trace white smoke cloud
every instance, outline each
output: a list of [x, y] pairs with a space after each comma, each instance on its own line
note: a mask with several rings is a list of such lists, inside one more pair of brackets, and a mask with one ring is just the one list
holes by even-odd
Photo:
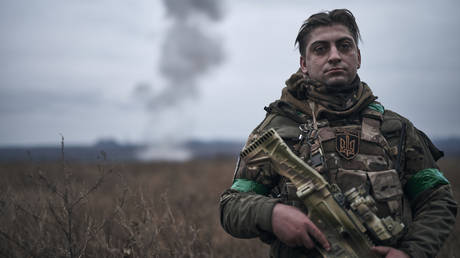
[[[158, 67], [163, 80], [155, 82], [154, 86], [147, 82], [139, 83], [135, 88], [134, 92], [136, 99], [144, 104], [150, 120], [148, 124], [147, 138], [150, 139], [150, 147], [141, 153], [142, 159], [174, 159], [178, 156], [183, 158], [189, 157], [186, 150], [181, 147], [183, 142], [187, 139], [193, 126], [192, 114], [188, 114], [184, 106], [192, 104], [200, 96], [199, 82], [206, 74], [222, 64], [225, 56], [221, 41], [209, 29], [218, 23], [223, 17], [221, 1], [207, 0], [163, 0], [170, 21], [163, 39]], [[162, 153], [161, 158], [157, 153]]]
[[198, 80], [211, 70], [223, 63], [225, 57], [222, 44], [207, 28], [211, 26], [222, 19], [222, 7], [220, 1], [206, 0], [163, 0], [168, 16], [172, 21], [167, 30], [163, 41], [159, 63], [159, 70], [164, 80], [164, 85], [152, 85], [148, 83], [141, 83], [136, 86], [134, 93], [145, 105], [149, 112], [179, 106], [185, 101], [199, 97], [199, 89]]
[[173, 17], [176, 20], [185, 20], [189, 18], [198, 14], [202, 14], [215, 21], [222, 19], [222, 1], [210, 0], [162, 0], [167, 9], [169, 15]]

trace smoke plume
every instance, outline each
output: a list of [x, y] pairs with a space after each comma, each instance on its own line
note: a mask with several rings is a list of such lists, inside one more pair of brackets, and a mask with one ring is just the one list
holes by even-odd
[[198, 14], [202, 14], [215, 21], [221, 20], [222, 16], [222, 9], [220, 5], [222, 1], [216, 0], [162, 0], [166, 7], [169, 15], [173, 17], [176, 20], [187, 20], [191, 16]]
[[222, 19], [222, 1], [210, 0], [162, 0], [170, 20], [163, 42], [158, 67], [164, 81], [162, 85], [154, 85], [154, 87], [149, 83], [139, 83], [136, 87], [134, 92], [137, 100], [145, 104], [151, 120], [148, 126], [148, 139], [150, 139], [150, 146], [139, 155], [142, 159], [187, 159], [192, 154], [182, 145], [191, 133], [193, 125], [193, 114], [187, 115], [187, 109], [183, 108], [186, 104], [200, 96], [199, 81], [205, 74], [219, 66], [224, 60], [223, 48], [220, 41], [212, 33], [210, 28]]
[[187, 100], [195, 98], [199, 96], [198, 80], [210, 70], [218, 66], [223, 62], [224, 56], [223, 49], [220, 41], [211, 35], [206, 28], [222, 19], [222, 8], [220, 5], [221, 1], [209, 0], [163, 0], [168, 16], [172, 22], [168, 28], [162, 46], [159, 66], [159, 70], [162, 76], [165, 80], [165, 85], [160, 90], [148, 89], [148, 85], [142, 84], [138, 85], [136, 89], [136, 95], [143, 95], [144, 102], [146, 98], [145, 94], [148, 93], [149, 96], [146, 101], [147, 110], [156, 111], [170, 107], [175, 107]]

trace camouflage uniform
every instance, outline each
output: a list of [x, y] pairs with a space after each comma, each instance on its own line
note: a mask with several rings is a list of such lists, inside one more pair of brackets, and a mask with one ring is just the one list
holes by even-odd
[[[378, 210], [377, 215], [382, 218], [389, 215], [406, 225], [406, 232], [394, 242], [393, 247], [401, 250], [413, 257], [434, 257], [449, 234], [455, 222], [457, 207], [447, 180], [439, 171], [436, 162], [443, 154], [431, 142], [425, 134], [414, 127], [411, 122], [394, 112], [384, 109], [382, 105], [376, 101], [369, 88], [370, 94], [363, 94], [360, 100], [355, 101], [353, 112], [336, 114], [327, 112], [312, 119], [315, 112], [301, 106], [308, 101], [283, 97], [266, 108], [267, 116], [254, 130], [249, 137], [247, 145], [270, 128], [274, 128], [296, 154], [320, 172], [327, 181], [339, 185], [344, 192], [352, 187], [362, 187], [376, 199]], [[316, 251], [303, 248], [290, 248], [278, 240], [272, 232], [271, 217], [274, 205], [279, 202], [292, 205], [308, 214], [308, 210], [296, 195], [296, 189], [286, 178], [282, 177], [274, 170], [268, 157], [260, 155], [248, 160], [239, 160], [232, 187], [223, 193], [220, 200], [221, 223], [224, 229], [233, 236], [241, 238], [259, 237], [262, 241], [271, 245], [270, 257], [319, 257]], [[283, 96], [289, 86], [299, 80], [293, 76], [287, 83], [288, 87], [283, 90]], [[301, 125], [305, 128], [315, 128], [315, 130], [300, 130]], [[302, 140], [298, 139], [302, 133]]]

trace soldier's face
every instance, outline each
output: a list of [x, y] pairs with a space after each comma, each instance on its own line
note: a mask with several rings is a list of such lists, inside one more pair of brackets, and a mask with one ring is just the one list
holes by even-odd
[[301, 68], [303, 72], [309, 75], [309, 77], [330, 86], [338, 87], [350, 84], [355, 77], [360, 66], [361, 60], [360, 52], [357, 47], [356, 43], [348, 29], [344, 25], [337, 24], [330, 26], [322, 26], [312, 30], [307, 40], [305, 58], [301, 56], [300, 61]]

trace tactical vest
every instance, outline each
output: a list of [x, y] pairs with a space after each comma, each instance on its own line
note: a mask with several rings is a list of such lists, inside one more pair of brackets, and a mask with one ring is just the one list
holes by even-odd
[[[395, 168], [395, 162], [398, 151], [396, 146], [390, 146], [380, 130], [383, 119], [383, 113], [367, 108], [358, 116], [354, 119], [332, 121], [326, 120], [320, 120], [315, 123], [311, 120], [297, 128], [298, 136], [297, 140], [293, 140], [293, 124], [281, 130], [281, 136], [292, 143], [293, 149], [297, 155], [321, 173], [329, 183], [338, 185], [343, 193], [353, 187], [362, 188], [375, 199], [378, 210], [376, 214], [381, 218], [391, 216], [398, 221], [408, 222], [403, 217], [402, 211], [411, 210], [403, 207], [403, 192], [399, 175]], [[284, 203], [295, 206], [304, 211], [309, 212], [297, 196], [295, 186], [283, 177], [278, 185], [279, 195]]]

